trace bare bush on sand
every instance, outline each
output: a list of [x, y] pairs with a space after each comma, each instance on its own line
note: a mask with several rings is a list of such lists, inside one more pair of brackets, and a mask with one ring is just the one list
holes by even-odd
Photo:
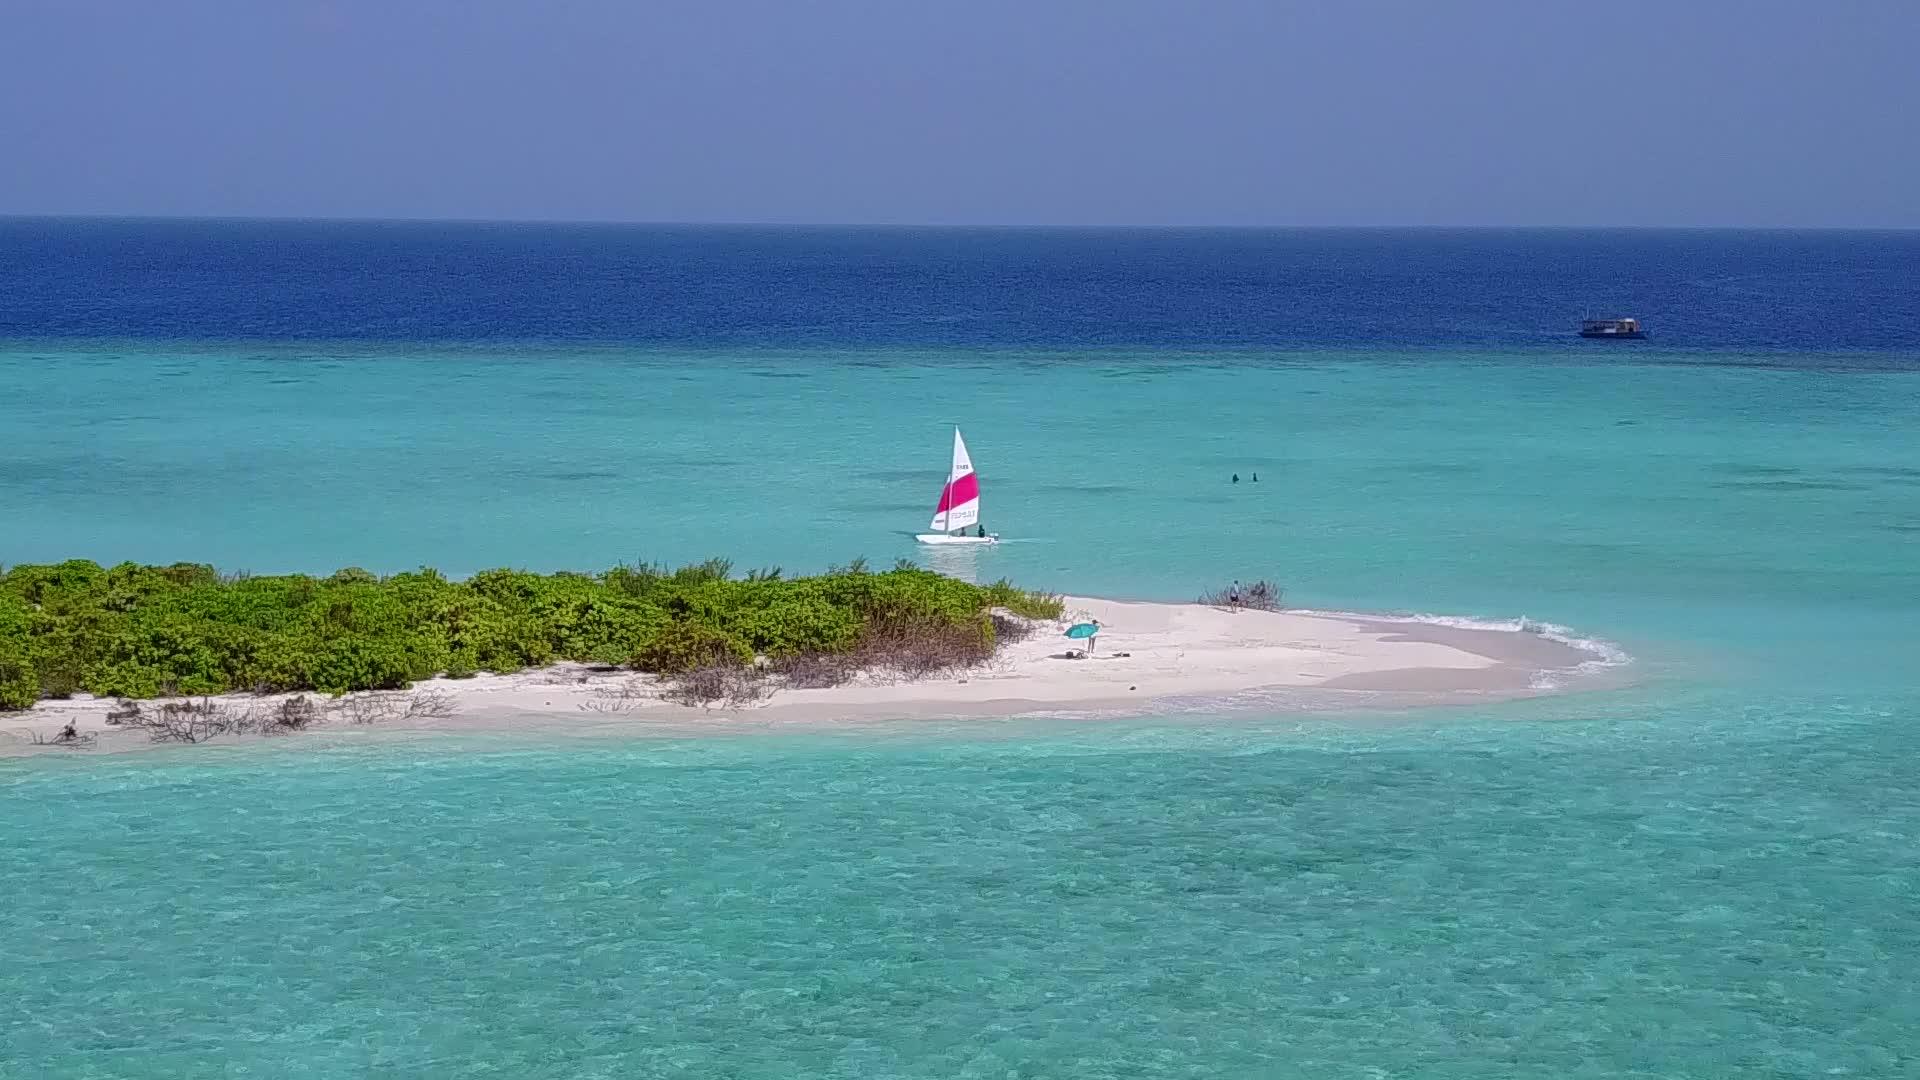
[[858, 675], [860, 670], [854, 657], [847, 654], [823, 653], [803, 653], [778, 658], [770, 662], [769, 670], [780, 679], [786, 689], [826, 689], [846, 685]]
[[385, 722], [446, 718], [457, 712], [456, 697], [448, 691], [433, 689], [418, 689], [410, 691], [374, 691], [347, 694], [331, 703], [327, 710], [335, 717], [353, 725], [365, 726]]
[[274, 703], [245, 706], [212, 698], [164, 700], [156, 704], [122, 700], [109, 709], [104, 720], [109, 726], [144, 732], [152, 742], [200, 743], [222, 735], [279, 735], [301, 733], [335, 720], [362, 726], [385, 721], [450, 716], [455, 710], [455, 696], [442, 690], [419, 690], [408, 692], [376, 692], [349, 694], [324, 704], [312, 694], [293, 694]]
[[1283, 587], [1263, 579], [1245, 585], [1235, 584], [1204, 592], [1200, 596], [1197, 601], [1204, 605], [1235, 610], [1243, 609], [1265, 611], [1278, 611], [1283, 609]]
[[600, 686], [593, 689], [589, 700], [578, 705], [582, 711], [611, 715], [626, 715], [646, 705], [656, 697], [652, 689], [654, 681], [651, 677], [636, 675], [613, 684]]
[[30, 733], [29, 738], [31, 745], [77, 750], [92, 749], [97, 741], [97, 735], [79, 732], [75, 721], [69, 720], [66, 725], [49, 737], [37, 732]]
[[711, 708], [718, 704], [731, 709], [745, 708], [763, 701], [772, 694], [774, 687], [765, 669], [752, 665], [713, 663], [693, 668], [668, 678], [663, 684], [663, 697], [673, 703], [688, 707]]

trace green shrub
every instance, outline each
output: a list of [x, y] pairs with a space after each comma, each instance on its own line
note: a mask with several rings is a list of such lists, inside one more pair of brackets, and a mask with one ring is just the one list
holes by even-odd
[[312, 688], [326, 693], [339, 694], [353, 690], [405, 688], [419, 673], [416, 669], [412, 654], [403, 640], [348, 633], [326, 642], [308, 673]]
[[753, 653], [744, 643], [714, 627], [695, 621], [677, 621], [668, 625], [637, 651], [631, 659], [632, 665], [640, 670], [658, 674], [677, 674], [700, 668], [728, 665], [743, 665], [752, 661]]
[[635, 598], [647, 598], [669, 577], [668, 571], [663, 567], [652, 564], [641, 564], [617, 566], [603, 574], [602, 581], [607, 587], [619, 594]]
[[1004, 582], [982, 588], [906, 564], [875, 573], [861, 561], [820, 576], [789, 578], [774, 569], [735, 578], [724, 559], [673, 570], [642, 564], [591, 575], [495, 569], [456, 583], [429, 569], [382, 578], [354, 567], [327, 576], [224, 577], [202, 564], [112, 567], [77, 560], [55, 565], [17, 565], [0, 574], [0, 707], [18, 708], [83, 689], [96, 695], [144, 698], [172, 694], [397, 688], [435, 674], [507, 673], [560, 660], [621, 663], [664, 674], [750, 663], [756, 654], [778, 659], [870, 656], [877, 643], [952, 659], [993, 647], [994, 628], [986, 613], [998, 607], [1035, 618], [1058, 614], [1059, 598], [1019, 590]]
[[1059, 619], [1064, 611], [1064, 600], [1058, 594], [1020, 590], [1003, 578], [984, 588], [989, 604], [1025, 618], [1041, 620]]
[[22, 642], [16, 639], [0, 638], [0, 711], [25, 709], [30, 707], [41, 697], [41, 682]]
[[856, 611], [832, 605], [819, 597], [801, 596], [787, 601], [754, 608], [735, 615], [730, 621], [730, 629], [754, 652], [774, 657], [814, 653], [839, 653], [851, 648], [859, 638], [863, 624]]
[[107, 572], [97, 564], [86, 560], [72, 560], [56, 565], [18, 565], [11, 568], [5, 578], [6, 590], [32, 608], [44, 607], [62, 610], [75, 600], [95, 594], [107, 577]]

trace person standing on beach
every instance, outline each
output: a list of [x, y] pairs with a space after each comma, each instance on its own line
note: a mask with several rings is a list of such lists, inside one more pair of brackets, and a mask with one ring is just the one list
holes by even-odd
[[1235, 578], [1229, 589], [1228, 598], [1230, 609], [1237, 611], [1241, 604], [1241, 586], [1239, 581]]

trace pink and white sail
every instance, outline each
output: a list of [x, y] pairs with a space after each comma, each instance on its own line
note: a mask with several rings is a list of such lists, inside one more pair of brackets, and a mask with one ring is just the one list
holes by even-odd
[[932, 531], [948, 533], [976, 525], [980, 515], [979, 483], [960, 433], [957, 427], [954, 434], [953, 458], [949, 476], [941, 494], [931, 525]]

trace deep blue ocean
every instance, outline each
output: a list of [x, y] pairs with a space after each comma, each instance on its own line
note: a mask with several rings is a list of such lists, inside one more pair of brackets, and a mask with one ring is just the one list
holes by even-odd
[[[296, 740], [118, 756], [70, 754], [0, 761], [0, 1077], [1900, 1077], [1920, 1073], [1920, 237], [1920, 233], [1516, 230], [955, 230], [0, 219], [0, 561], [196, 559], [232, 570], [571, 568], [728, 555], [742, 568], [914, 557], [959, 423], [981, 471], [985, 520], [1009, 542], [936, 562], [947, 572], [1086, 594], [1182, 601], [1229, 578], [1275, 577], [1299, 605], [1557, 623], [1631, 653], [1621, 686], [1500, 704], [1355, 717], [1199, 703], [1177, 715], [936, 723], [669, 740]], [[1591, 343], [1574, 335], [1582, 313], [1638, 316], [1652, 340]]]
[[0, 338], [40, 340], [429, 343], [489, 346], [551, 344], [758, 348], [829, 347], [1268, 349], [1456, 347], [1579, 350], [1571, 335], [1583, 313], [1638, 316], [1663, 348], [1825, 353], [1920, 349], [1920, 232], [1510, 229], [928, 229], [41, 219], [0, 219]]

